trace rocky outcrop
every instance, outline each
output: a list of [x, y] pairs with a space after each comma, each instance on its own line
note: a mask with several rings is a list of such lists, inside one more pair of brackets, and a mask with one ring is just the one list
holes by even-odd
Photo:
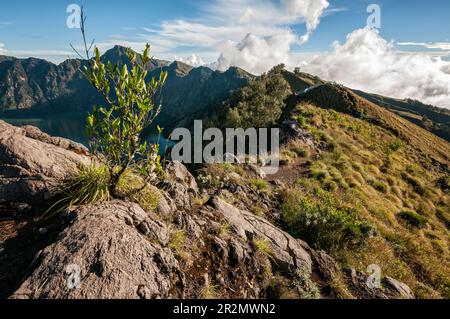
[[56, 187], [80, 165], [88, 165], [90, 161], [87, 150], [84, 146], [62, 138], [52, 137], [31, 126], [19, 128], [8, 124], [0, 120], [0, 204], [11, 202], [18, 202], [32, 204], [42, 204], [55, 194]]
[[367, 274], [357, 271], [354, 269], [345, 269], [345, 275], [348, 286], [353, 295], [354, 295], [361, 299], [415, 299], [414, 295], [410, 288], [405, 284], [390, 277], [386, 277], [381, 280], [379, 287], [368, 284], [371, 281]]
[[311, 275], [313, 266], [309, 247], [305, 242], [295, 239], [266, 220], [251, 213], [245, 211], [241, 211], [228, 204], [219, 198], [216, 197], [211, 199], [209, 203], [213, 209], [212, 213], [223, 218], [231, 225], [239, 240], [241, 240], [246, 243], [250, 243], [262, 240], [268, 242], [270, 253], [274, 266], [285, 273], [293, 273], [299, 268], [306, 269]]
[[152, 219], [138, 205], [124, 202], [112, 202], [99, 205], [82, 207], [64, 213], [59, 218], [69, 221], [69, 225], [58, 237], [56, 242], [39, 252], [35, 260], [36, 267], [32, 273], [11, 298], [80, 299], [139, 299], [183, 297], [184, 277], [171, 250], [166, 247], [168, 240], [168, 229], [164, 224]]

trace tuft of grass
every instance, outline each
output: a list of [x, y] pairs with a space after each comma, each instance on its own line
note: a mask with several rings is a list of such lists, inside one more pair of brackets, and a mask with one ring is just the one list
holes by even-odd
[[139, 173], [135, 172], [130, 169], [125, 172], [120, 179], [118, 183], [116, 193], [120, 195], [121, 197], [126, 198], [140, 205], [144, 210], [149, 211], [155, 211], [164, 196], [161, 193], [157, 188], [150, 185], [146, 184], [144, 180]]
[[80, 167], [77, 173], [76, 173], [63, 184], [61, 191], [62, 194], [60, 199], [56, 202], [44, 213], [42, 217], [48, 217], [62, 212], [70, 207], [91, 204], [108, 201], [110, 198], [109, 184], [110, 186], [110, 174], [108, 168], [103, 165], [93, 165]]
[[206, 299], [207, 300], [211, 299], [215, 299], [219, 290], [219, 286], [215, 285], [210, 282], [208, 282], [203, 289], [201, 293], [201, 295], [202, 299]]
[[269, 188], [268, 182], [262, 179], [251, 179], [250, 182], [250, 184], [253, 190], [261, 192], [267, 192]]
[[182, 230], [177, 231], [173, 232], [170, 234], [169, 247], [175, 251], [179, 251], [184, 245], [186, 241], [186, 232]]
[[398, 217], [404, 221], [409, 225], [411, 226], [420, 228], [425, 226], [428, 222], [427, 218], [417, 213], [412, 211], [407, 210], [399, 213]]
[[253, 240], [253, 244], [257, 250], [259, 252], [266, 256], [270, 256], [273, 254], [271, 246], [270, 241], [266, 239], [260, 239], [262, 238]]
[[305, 128], [307, 126], [307, 122], [306, 118], [302, 115], [298, 115], [296, 119], [298, 124], [300, 128]]

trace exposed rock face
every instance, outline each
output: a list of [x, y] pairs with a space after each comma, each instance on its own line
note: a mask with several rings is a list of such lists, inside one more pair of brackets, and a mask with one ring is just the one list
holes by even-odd
[[37, 267], [11, 298], [90, 299], [140, 299], [182, 297], [184, 279], [177, 261], [169, 248], [163, 248], [168, 240], [168, 232], [165, 225], [150, 218], [138, 205], [124, 202], [113, 202], [95, 206], [80, 207], [71, 212], [67, 212], [59, 218], [70, 220], [70, 225], [58, 236], [57, 241], [39, 253]]
[[226, 203], [216, 196], [210, 201], [210, 205], [214, 208], [213, 213], [218, 215], [226, 219], [241, 240], [248, 243], [251, 243], [256, 240], [265, 240], [269, 243], [271, 252], [275, 266], [286, 273], [291, 273], [295, 272], [297, 268], [301, 268], [306, 269], [310, 274], [312, 271], [312, 260], [309, 252], [310, 248], [306, 243], [295, 239], [288, 234], [282, 231], [266, 220], [248, 212], [241, 211]]
[[19, 202], [33, 204], [39, 204], [48, 200], [55, 192], [55, 188], [63, 179], [67, 177], [80, 165], [88, 165], [90, 161], [87, 149], [81, 145], [65, 139], [52, 137], [31, 126], [20, 128], [12, 126], [0, 120], [0, 204], [11, 202]]
[[368, 277], [366, 274], [359, 272], [354, 269], [347, 269], [346, 272], [347, 280], [350, 289], [352, 293], [356, 296], [361, 299], [415, 299], [414, 295], [410, 288], [405, 284], [394, 279], [389, 277], [386, 277], [381, 280], [381, 286], [378, 288], [370, 288], [368, 284]]

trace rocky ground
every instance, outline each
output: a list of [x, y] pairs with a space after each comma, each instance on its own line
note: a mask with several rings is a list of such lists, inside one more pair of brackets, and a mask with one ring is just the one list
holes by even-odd
[[[87, 165], [92, 159], [84, 147], [67, 140], [51, 137], [32, 127], [17, 128], [0, 121], [0, 298], [28, 299], [43, 298], [59, 299], [110, 298], [143, 299], [166, 298], [335, 298], [337, 284], [343, 285], [351, 298], [413, 298], [412, 292], [405, 284], [388, 277], [383, 279], [381, 288], [370, 289], [367, 285], [367, 275], [352, 269], [338, 269], [337, 263], [326, 253], [312, 249], [306, 242], [294, 238], [276, 225], [277, 210], [273, 207], [273, 218], [266, 218], [249, 211], [248, 202], [270, 206], [270, 198], [251, 189], [232, 184], [217, 191], [192, 176], [186, 167], [177, 162], [167, 163], [166, 177], [154, 185], [160, 195], [156, 208], [145, 210], [136, 203], [118, 200], [80, 207], [74, 207], [49, 219], [38, 218], [55, 196], [61, 183], [81, 165]], [[243, 197], [240, 205], [233, 206], [226, 198]], [[246, 170], [258, 172], [256, 167], [245, 167]], [[73, 275], [79, 273], [79, 282]]]

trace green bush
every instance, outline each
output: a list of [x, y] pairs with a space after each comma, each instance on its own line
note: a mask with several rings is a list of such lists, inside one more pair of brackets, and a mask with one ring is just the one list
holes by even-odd
[[401, 211], [398, 216], [401, 219], [409, 225], [411, 226], [418, 227], [423, 227], [428, 223], [427, 218], [415, 212], [411, 211]]
[[375, 233], [375, 228], [369, 223], [358, 218], [356, 211], [348, 208], [339, 208], [331, 194], [323, 192], [319, 192], [316, 197], [306, 196], [305, 198], [299, 190], [293, 190], [288, 192], [285, 196], [282, 207], [282, 216], [292, 234], [305, 240], [310, 244], [319, 249], [323, 249], [329, 251], [336, 249], [341, 249], [348, 246], [362, 245], [366, 239]]

